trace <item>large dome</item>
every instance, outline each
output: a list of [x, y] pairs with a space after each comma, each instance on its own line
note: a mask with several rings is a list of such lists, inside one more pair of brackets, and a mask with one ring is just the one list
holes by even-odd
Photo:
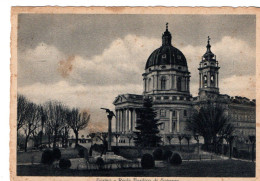
[[168, 28], [166, 25], [166, 30], [162, 36], [162, 46], [159, 48], [153, 51], [151, 55], [149, 57], [146, 64], [145, 69], [146, 69], [152, 66], [159, 65], [176, 65], [187, 66], [187, 62], [185, 57], [181, 51], [171, 45], [171, 34], [168, 30]]

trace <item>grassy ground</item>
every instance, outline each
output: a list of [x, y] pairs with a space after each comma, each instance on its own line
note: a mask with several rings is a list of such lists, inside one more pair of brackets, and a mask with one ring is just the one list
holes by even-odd
[[95, 170], [91, 171], [83, 170], [72, 170], [70, 169], [66, 170], [56, 169], [43, 165], [39, 165], [17, 166], [17, 175], [22, 176], [122, 176], [159, 177], [168, 177], [172, 176], [179, 177], [255, 177], [255, 163], [251, 162], [247, 162], [236, 160], [212, 160], [210, 161], [193, 161], [189, 162], [187, 161], [183, 162], [181, 166], [173, 166], [169, 165], [164, 168], [144, 169], [127, 169], [105, 170]]
[[[31, 163], [32, 160], [32, 158], [34, 163], [40, 163], [41, 159], [41, 156], [43, 151], [29, 151], [27, 152], [18, 152], [17, 155], [17, 163]], [[73, 148], [68, 148], [64, 149], [60, 148], [62, 158], [69, 158], [67, 159], [73, 158], [77, 158], [78, 156], [78, 150], [77, 150]]]

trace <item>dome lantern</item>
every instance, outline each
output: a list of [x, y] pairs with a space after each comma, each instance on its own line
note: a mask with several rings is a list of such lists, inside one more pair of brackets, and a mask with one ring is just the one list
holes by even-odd
[[166, 30], [162, 35], [162, 45], [171, 45], [171, 41], [172, 37], [170, 32], [168, 30], [168, 23], [166, 23]]
[[205, 54], [202, 56], [207, 60], [212, 60], [215, 55], [211, 52], [210, 38], [208, 35], [207, 47], [206, 45], [207, 50]]
[[174, 66], [182, 66], [187, 67], [187, 62], [185, 57], [182, 52], [171, 44], [171, 40], [172, 38], [171, 34], [168, 30], [168, 23], [166, 23], [166, 29], [164, 33], [162, 35], [162, 46], [161, 46], [152, 52], [152, 53], [149, 57], [146, 63], [145, 69], [147, 69], [153, 66], [157, 66], [164, 65], [164, 66], [169, 65], [173, 67]]

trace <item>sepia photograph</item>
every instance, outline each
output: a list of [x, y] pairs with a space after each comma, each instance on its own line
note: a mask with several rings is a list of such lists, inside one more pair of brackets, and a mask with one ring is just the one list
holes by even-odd
[[13, 19], [12, 62], [13, 87], [11, 97], [11, 125], [13, 140], [12, 147], [14, 169], [12, 173], [16, 176], [103, 177], [184, 177], [233, 177], [256, 178], [256, 80], [256, 57], [257, 17], [253, 10], [245, 14], [233, 13], [196, 13], [190, 14], [187, 10], [182, 13], [163, 13], [164, 7], [153, 13], [142, 13], [138, 7], [136, 13], [121, 12], [74, 13], [74, 11], [62, 13], [53, 11], [38, 12], [13, 8]]

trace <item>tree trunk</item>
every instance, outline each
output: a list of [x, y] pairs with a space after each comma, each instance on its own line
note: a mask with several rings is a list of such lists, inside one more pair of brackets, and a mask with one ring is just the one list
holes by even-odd
[[254, 158], [255, 154], [254, 156], [254, 150], [255, 144], [253, 142], [252, 147], [252, 162], [254, 162]]
[[54, 133], [53, 144], [53, 148], [56, 148], [56, 144], [57, 134], [57, 130], [55, 129]]
[[197, 141], [198, 147], [198, 156], [200, 153], [200, 151], [199, 148], [200, 150], [199, 145], [199, 140]]
[[27, 147], [28, 137], [26, 136], [25, 140], [24, 151], [27, 152]]
[[75, 146], [78, 145], [78, 132], [76, 131], [74, 131], [76, 139], [75, 144]]
[[230, 151], [230, 155], [229, 157], [231, 160], [232, 154], [232, 141], [230, 141], [229, 144]]
[[51, 136], [52, 135], [48, 134], [48, 143], [49, 149], [51, 146]]

